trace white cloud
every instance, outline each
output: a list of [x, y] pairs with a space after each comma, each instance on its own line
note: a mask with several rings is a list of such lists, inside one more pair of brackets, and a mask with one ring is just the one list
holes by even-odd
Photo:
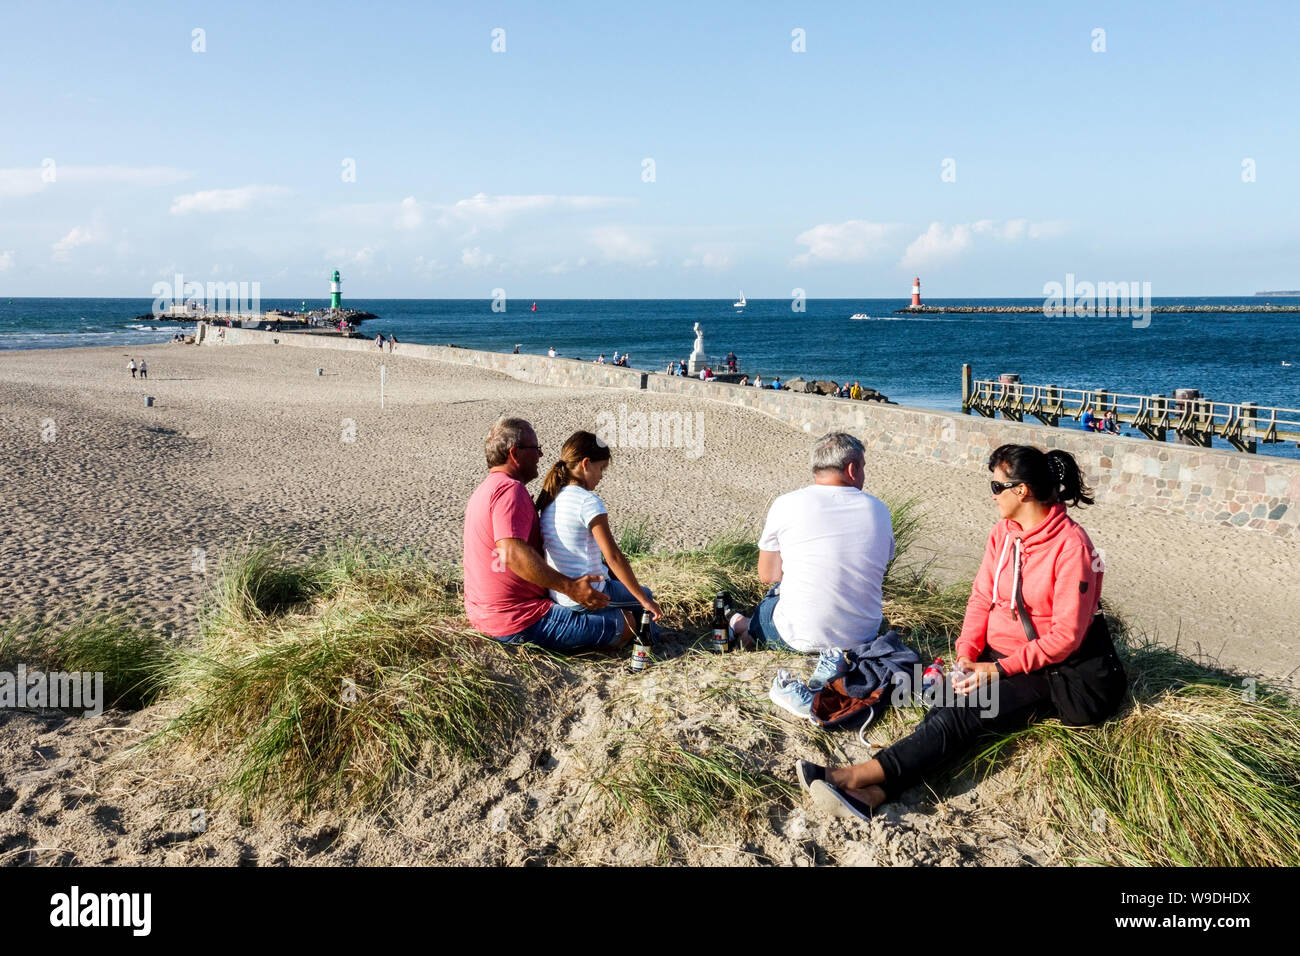
[[690, 269], [698, 268], [708, 271], [724, 271], [732, 266], [732, 258], [730, 252], [724, 249], [697, 245], [692, 248], [692, 254], [682, 262], [683, 268]]
[[[0, 169], [0, 199], [20, 197], [37, 193], [48, 187], [63, 184], [86, 184], [167, 185], [193, 177], [193, 172], [165, 166], [134, 167], [114, 165], [106, 166], [66, 166], [55, 163], [48, 171], [42, 167], [8, 168]], [[53, 181], [46, 181], [52, 175]]]
[[408, 231], [420, 228], [424, 221], [424, 215], [421, 204], [412, 196], [408, 196], [401, 201], [396, 219], [394, 224], [397, 229]]
[[375, 251], [374, 247], [366, 246], [356, 250], [338, 247], [327, 249], [324, 254], [323, 259], [328, 263], [367, 267], [373, 263]]
[[573, 262], [567, 259], [553, 265], [542, 268], [541, 272], [544, 274], [564, 274], [574, 270], [583, 268], [588, 266], [588, 259], [584, 256], [578, 258]]
[[11, 249], [0, 253], [0, 272], [4, 272], [10, 270], [14, 264], [14, 253]]
[[946, 228], [942, 223], [934, 222], [906, 247], [899, 265], [906, 268], [917, 268], [954, 259], [964, 254], [975, 244], [977, 237], [1009, 242], [1053, 238], [1065, 233], [1065, 224], [1056, 221], [1034, 222], [1024, 219], [1018, 219], [1003, 221], [986, 219], [967, 224], [955, 224]]
[[461, 260], [461, 264], [467, 268], [472, 269], [482, 269], [487, 267], [495, 261], [495, 256], [490, 253], [483, 253], [479, 247], [475, 247], [471, 249], [467, 248], [462, 251]]
[[875, 223], [859, 220], [850, 220], [842, 223], [819, 224], [796, 237], [796, 242], [808, 246], [807, 251], [794, 257], [793, 264], [802, 265], [821, 262], [832, 263], [844, 263], [861, 262], [887, 254], [891, 239], [898, 229], [895, 224]]
[[589, 239], [596, 247], [605, 261], [644, 267], [652, 267], [658, 264], [652, 245], [646, 241], [633, 236], [627, 229], [617, 226], [607, 226], [590, 230]]
[[245, 209], [255, 202], [285, 194], [289, 191], [282, 186], [260, 185], [251, 185], [237, 188], [200, 191], [175, 197], [169, 211], [172, 215], [232, 211]]
[[80, 246], [97, 242], [101, 240], [102, 236], [96, 228], [91, 226], [75, 226], [70, 232], [61, 239], [52, 244], [53, 258], [60, 261], [68, 259], [72, 250]]
[[475, 227], [499, 227], [512, 218], [529, 213], [558, 210], [587, 211], [616, 206], [628, 201], [612, 197], [586, 196], [569, 196], [550, 194], [528, 195], [492, 195], [480, 193], [466, 199], [460, 200], [445, 210], [443, 223], [459, 222]]

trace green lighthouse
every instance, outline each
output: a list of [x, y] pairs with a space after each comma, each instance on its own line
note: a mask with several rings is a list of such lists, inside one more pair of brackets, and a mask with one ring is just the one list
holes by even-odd
[[331, 302], [330, 306], [332, 310], [337, 310], [341, 308], [341, 280], [339, 271], [337, 269], [333, 272], [330, 284]]

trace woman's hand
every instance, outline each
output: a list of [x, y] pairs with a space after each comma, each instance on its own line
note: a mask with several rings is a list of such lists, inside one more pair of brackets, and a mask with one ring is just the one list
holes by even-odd
[[972, 662], [967, 658], [963, 657], [958, 659], [958, 666], [966, 672], [961, 678], [954, 678], [953, 685], [955, 692], [963, 694], [967, 694], [975, 690], [983, 683], [991, 683], [997, 680], [999, 675], [995, 664], [987, 662]]

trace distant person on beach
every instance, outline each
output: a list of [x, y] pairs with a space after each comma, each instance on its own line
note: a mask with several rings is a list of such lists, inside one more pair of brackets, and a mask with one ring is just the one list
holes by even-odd
[[742, 386], [747, 386], [750, 384], [748, 376], [742, 376], [742, 378], [738, 384]]
[[1090, 408], [1085, 410], [1081, 418], [1081, 425], [1084, 431], [1098, 431], [1098, 420]]
[[772, 385], [770, 387], [775, 390], [781, 390], [782, 386], [780, 381], [779, 376], [776, 376], [773, 381]]
[[[936, 773], [967, 752], [977, 738], [1014, 732], [1037, 720], [1059, 716], [1069, 727], [1101, 722], [1116, 713], [1126, 692], [1126, 679], [1103, 618], [1097, 615], [1104, 572], [1087, 533], [1065, 513], [1068, 506], [1094, 503], [1074, 456], [1060, 449], [1046, 453], [1030, 446], [1002, 445], [990, 455], [991, 489], [999, 518], [990, 535], [956, 645], [957, 665], [951, 686], [958, 696], [949, 703], [936, 703], [910, 734], [863, 763], [834, 770], [798, 760], [795, 774], [819, 807], [838, 817], [868, 819], [876, 807]], [[974, 704], [965, 697], [986, 683], [993, 703]]]
[[394, 349], [397, 342], [395, 335], [394, 336], [391, 332], [388, 339], [388, 351], [391, 353]]
[[128, 367], [131, 374], [132, 378], [135, 378], [137, 373], [137, 367], [134, 359], [130, 359], [128, 363]]
[[[553, 650], [619, 646], [625, 638], [625, 620], [621, 611], [608, 608], [610, 597], [593, 586], [602, 582], [604, 574], [570, 577], [555, 570], [544, 560], [540, 520], [525, 486], [538, 476], [542, 452], [535, 432], [528, 420], [504, 417], [493, 424], [485, 440], [484, 451], [489, 474], [470, 496], [466, 508], [463, 541], [464, 602], [467, 616], [475, 629], [504, 643], [532, 643]], [[553, 602], [547, 591], [562, 593], [581, 608], [576, 610]]]
[[600, 353], [595, 361], [596, 364], [605, 364], [605, 355], [602, 353]]
[[383, 350], [385, 342], [384, 337], [381, 332], [380, 334], [377, 334], [375, 342], [378, 348]]
[[865, 452], [862, 442], [845, 432], [831, 432], [818, 439], [810, 452], [814, 484], [779, 496], [770, 507], [759, 543], [758, 575], [762, 582], [774, 585], [749, 618], [734, 614], [729, 626], [745, 649], [777, 648], [804, 653], [823, 653], [829, 659], [842, 659], [839, 651], [858, 648], [875, 640], [882, 622], [882, 579], [895, 551], [890, 510], [882, 501], [863, 491]]
[[548, 348], [548, 357], [553, 358], [557, 356], [556, 349], [552, 346]]
[[[636, 633], [639, 614], [633, 611], [637, 605], [652, 613], [654, 620], [662, 618], [662, 612], [649, 589], [641, 586], [613, 536], [604, 502], [594, 491], [611, 462], [611, 450], [591, 432], [579, 431], [571, 435], [561, 449], [560, 457], [547, 473], [535, 503], [539, 514], [547, 563], [562, 574], [572, 577], [605, 575], [605, 564], [615, 577], [593, 583], [592, 587], [609, 595], [612, 607], [599, 613], [607, 615], [622, 610], [624, 628], [622, 644]], [[579, 613], [585, 612], [580, 605], [561, 591], [551, 590], [551, 597], [557, 604]]]
[[142, 359], [139, 364], [139, 377], [143, 379], [147, 378], [147, 366], [146, 361]]
[[612, 358], [612, 363], [618, 366], [620, 358], [620, 352], [616, 349], [613, 353]]
[[1120, 429], [1119, 429], [1115, 413], [1112, 411], [1107, 411], [1104, 416], [1100, 430], [1107, 433], [1120, 434]]
[[761, 389], [764, 387], [762, 382], [761, 375], [756, 375], [753, 384], [756, 389]]
[[729, 352], [726, 358], [726, 362], [729, 372], [733, 373], [736, 371], [738, 359], [733, 350]]
[[856, 400], [860, 400], [863, 398], [864, 394], [863, 390], [859, 382], [855, 381], [852, 386], [850, 392], [850, 398]]
[[513, 354], [520, 354], [520, 344], [516, 344], [513, 350]]

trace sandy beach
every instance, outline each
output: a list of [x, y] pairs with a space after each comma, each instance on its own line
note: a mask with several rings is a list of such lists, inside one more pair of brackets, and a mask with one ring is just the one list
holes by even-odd
[[[484, 472], [480, 441], [500, 413], [522, 414], [534, 423], [548, 462], [571, 431], [627, 410], [703, 415], [703, 450], [618, 448], [602, 489], [614, 526], [645, 519], [666, 546], [690, 546], [734, 527], [756, 535], [773, 497], [808, 482], [808, 435], [752, 412], [636, 391], [547, 388], [464, 367], [390, 355], [257, 347], [215, 348], [160, 345], [130, 351], [148, 360], [150, 379], [132, 380], [121, 348], [0, 353], [0, 451], [6, 490], [0, 613], [131, 604], [148, 624], [188, 638], [204, 587], [224, 554], [247, 538], [286, 540], [305, 553], [344, 537], [393, 548], [415, 547], [442, 564], [459, 561], [463, 504]], [[216, 840], [202, 851], [169, 849], [167, 819], [183, 810], [183, 781], [163, 775], [106, 792], [97, 776], [101, 759], [158, 723], [158, 715], [110, 713], [91, 720], [13, 712], [0, 715], [0, 862], [116, 861], [193, 862], [303, 861], [329, 849], [318, 862], [404, 862], [420, 858], [515, 863], [529, 860], [528, 848], [485, 850], [455, 831], [457, 816], [438, 824], [461, 850], [430, 855], [405, 838], [370, 843], [368, 852], [319, 821], [265, 835]], [[1222, 664], [1296, 686], [1299, 545], [1257, 533], [1099, 504], [1075, 513], [1105, 558], [1104, 597], [1135, 626], [1162, 641], [1215, 656]], [[874, 453], [867, 460], [867, 490], [891, 501], [921, 497], [930, 513], [918, 557], [932, 557], [948, 578], [970, 578], [994, 519], [985, 476], [935, 462]], [[1047, 850], [1014, 843], [1003, 833], [986, 833], [978, 854], [932, 853], [932, 862], [1033, 862], [1051, 858]], [[864, 850], [839, 837], [840, 862], [919, 860], [901, 830]], [[908, 840], [943, 844], [935, 828], [971, 826], [966, 816], [931, 818], [905, 807], [892, 820], [914, 818]], [[428, 817], [428, 803], [457, 782], [445, 780], [432, 795], [398, 810], [401, 820]], [[761, 689], [771, 674], [739, 659], [726, 665]], [[133, 821], [149, 821], [156, 838], [127, 838]], [[467, 821], [491, 804], [472, 801], [459, 811]], [[380, 409], [378, 366], [387, 364], [385, 407]], [[585, 697], [574, 711], [598, 720]], [[782, 863], [805, 863], [797, 849]], [[987, 796], [971, 790], [969, 809]], [[443, 837], [422, 831], [420, 845]]]
[[[131, 379], [121, 349], [51, 350], [0, 354], [0, 389], [4, 409], [0, 439], [8, 512], [0, 555], [7, 573], [0, 606], [5, 613], [66, 603], [100, 606], [131, 599], [158, 626], [189, 628], [204, 583], [227, 548], [249, 536], [285, 538], [308, 551], [340, 536], [422, 550], [436, 561], [458, 562], [463, 505], [482, 473], [481, 438], [497, 414], [522, 414], [534, 421], [548, 459], [571, 432], [626, 410], [703, 416], [703, 442], [693, 449], [622, 448], [601, 489], [614, 525], [644, 518], [668, 547], [693, 545], [731, 527], [758, 533], [771, 499], [808, 481], [806, 435], [756, 413], [634, 391], [543, 387], [459, 366], [387, 355], [385, 409], [379, 409], [379, 355], [273, 348], [202, 349], [161, 344], [132, 351], [149, 362], [149, 380]], [[1293, 588], [1300, 546], [1256, 533], [1111, 507], [1103, 500], [1074, 513], [1105, 558], [1104, 597], [1132, 623], [1162, 641], [1213, 654], [1225, 664], [1274, 679], [1296, 680], [1300, 596]], [[994, 516], [984, 476], [935, 462], [877, 453], [867, 461], [867, 489], [890, 501], [921, 497], [929, 514], [922, 548], [948, 576], [970, 578], [978, 564]]]

